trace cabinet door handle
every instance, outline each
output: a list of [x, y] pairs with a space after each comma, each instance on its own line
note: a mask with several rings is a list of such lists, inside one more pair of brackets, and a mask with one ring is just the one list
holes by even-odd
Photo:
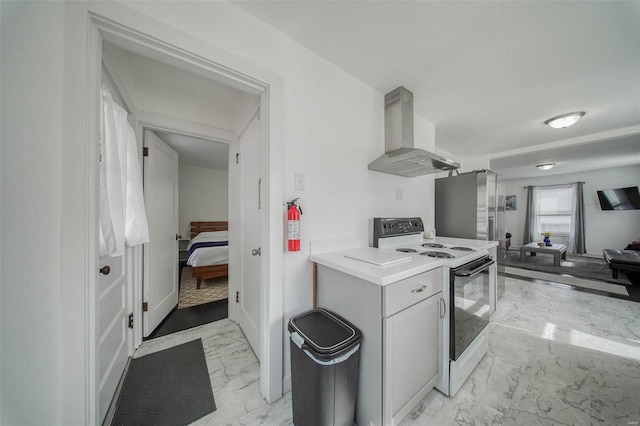
[[445, 317], [446, 313], [446, 303], [444, 299], [442, 298], [440, 298], [441, 309], [440, 310], [440, 317], [443, 318]]
[[413, 293], [417, 293], [425, 291], [427, 287], [425, 286], [427, 285], [424, 285], [418, 288], [415, 288], [410, 291]]

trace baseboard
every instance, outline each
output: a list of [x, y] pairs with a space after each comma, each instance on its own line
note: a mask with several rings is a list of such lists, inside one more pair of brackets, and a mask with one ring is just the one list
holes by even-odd
[[113, 397], [102, 424], [104, 426], [108, 426], [112, 424], [115, 414], [117, 406], [126, 376], [128, 372], [131, 362], [133, 356], [129, 356], [117, 386]]
[[283, 378], [283, 394], [291, 390], [291, 375], [289, 374]]

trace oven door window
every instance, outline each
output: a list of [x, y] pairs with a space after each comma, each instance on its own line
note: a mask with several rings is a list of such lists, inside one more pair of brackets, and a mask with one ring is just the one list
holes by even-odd
[[456, 360], [489, 323], [490, 309], [489, 286], [489, 269], [485, 270], [470, 277], [456, 276], [453, 270], [451, 276], [451, 291], [453, 306], [450, 319], [452, 332], [450, 344], [450, 358]]

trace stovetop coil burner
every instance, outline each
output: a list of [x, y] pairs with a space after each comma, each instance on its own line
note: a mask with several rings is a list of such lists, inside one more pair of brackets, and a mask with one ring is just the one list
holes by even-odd
[[445, 246], [441, 244], [437, 243], [426, 243], [422, 244], [423, 247], [432, 248], [445, 248]]
[[424, 255], [431, 257], [438, 258], [454, 258], [456, 257], [448, 253], [436, 251], [426, 251], [419, 254]]
[[397, 248], [396, 251], [400, 252], [409, 253], [413, 253], [417, 252], [417, 250], [410, 248]]
[[456, 247], [450, 247], [451, 250], [466, 251], [475, 251], [471, 248], [459, 246], [454, 246]]

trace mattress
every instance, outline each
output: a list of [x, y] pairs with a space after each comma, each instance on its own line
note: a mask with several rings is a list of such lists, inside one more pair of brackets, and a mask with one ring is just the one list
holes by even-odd
[[187, 260], [187, 264], [194, 267], [224, 264], [228, 264], [229, 254], [228, 246], [222, 246], [218, 247], [204, 247], [194, 250]]
[[227, 264], [229, 256], [228, 247], [228, 231], [217, 231], [215, 232], [203, 232], [197, 235], [188, 245], [189, 255], [187, 264], [194, 267]]

